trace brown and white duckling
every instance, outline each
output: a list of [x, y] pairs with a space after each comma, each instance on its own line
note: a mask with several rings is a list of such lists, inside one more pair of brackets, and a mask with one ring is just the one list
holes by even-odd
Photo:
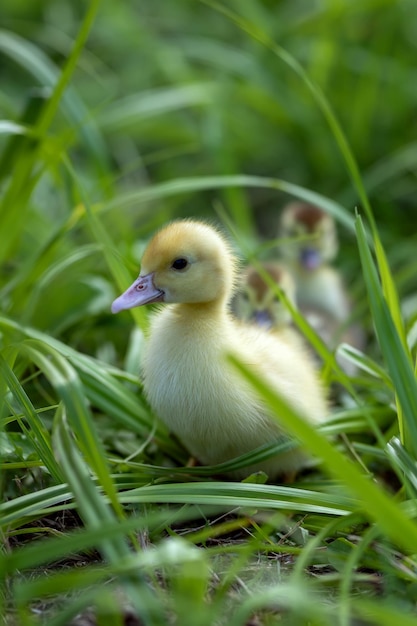
[[[218, 231], [206, 223], [190, 220], [181, 220], [170, 223], [153, 237], [144, 253], [139, 277], [127, 291], [114, 301], [112, 308], [113, 313], [154, 302], [166, 304], [152, 319], [143, 362], [144, 389], [153, 410], [180, 439], [191, 454], [205, 464], [222, 463], [265, 444], [288, 438], [254, 391], [227, 361], [226, 355], [232, 354], [262, 377], [295, 409], [316, 425], [323, 422], [327, 415], [326, 395], [317, 375], [314, 364], [307, 351], [289, 342], [277, 332], [271, 333], [252, 324], [244, 324], [232, 318], [229, 306], [236, 280], [237, 264], [229, 244]], [[254, 471], [265, 471], [271, 480], [284, 473], [295, 471], [305, 464], [306, 457], [301, 450], [295, 450], [230, 474], [238, 480]]]
[[336, 227], [333, 217], [314, 205], [301, 202], [293, 202], [286, 206], [282, 212], [280, 221], [281, 235], [286, 238], [302, 237], [302, 239], [282, 248], [282, 252], [293, 271], [297, 286], [297, 303], [301, 310], [306, 306], [327, 311], [336, 319], [343, 321], [349, 317], [351, 312], [350, 302], [341, 276], [337, 270], [329, 265], [336, 257], [339, 247]]
[[[238, 318], [248, 322], [253, 322], [268, 328], [286, 328], [291, 325], [292, 319], [290, 311], [254, 266], [250, 265], [244, 271], [237, 291], [232, 301], [232, 309]], [[296, 289], [294, 279], [285, 264], [281, 262], [264, 262], [261, 266], [286, 297], [295, 308], [295, 293]]]
[[[342, 277], [338, 271], [330, 265], [338, 252], [338, 235], [333, 217], [318, 207], [302, 202], [293, 202], [285, 207], [280, 218], [281, 236], [288, 238], [302, 237], [300, 241], [284, 247], [282, 251], [292, 270], [296, 283], [296, 299], [298, 308], [331, 350], [342, 341], [360, 349], [364, 348], [364, 335], [362, 329], [356, 324], [351, 325], [352, 305]], [[352, 375], [356, 372], [356, 367], [341, 357], [340, 363], [347, 374]]]
[[[271, 330], [278, 329], [290, 340], [299, 342], [304, 340], [298, 328], [294, 325], [292, 316], [288, 307], [284, 304], [275, 291], [254, 266], [248, 266], [242, 277], [238, 291], [232, 301], [232, 312], [240, 319], [260, 325]], [[284, 263], [280, 262], [262, 263], [262, 268], [286, 297], [293, 308], [298, 310], [297, 304], [295, 300], [296, 286], [293, 276]], [[315, 331], [327, 345], [331, 345], [340, 323], [329, 314], [322, 310], [317, 311], [310, 306], [303, 314]], [[321, 363], [317, 359], [317, 364]]]

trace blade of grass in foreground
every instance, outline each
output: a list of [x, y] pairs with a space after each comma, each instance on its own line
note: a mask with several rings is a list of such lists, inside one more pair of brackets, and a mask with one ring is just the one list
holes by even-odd
[[399, 413], [400, 427], [405, 447], [417, 460], [417, 382], [409, 356], [398, 333], [382, 290], [376, 269], [366, 238], [362, 219], [358, 216], [356, 222], [357, 239], [365, 283], [367, 288], [370, 307], [379, 344], [388, 368], [389, 373], [394, 385], [397, 401], [401, 409]]
[[255, 389], [289, 432], [303, 442], [304, 446], [316, 456], [322, 459], [324, 466], [330, 475], [337, 479], [359, 498], [364, 515], [378, 524], [381, 529], [389, 538], [400, 546], [408, 553], [415, 553], [417, 549], [417, 526], [395, 502], [368, 478], [363, 476], [357, 467], [342, 454], [317, 431], [290, 407], [258, 376], [234, 357], [230, 356], [230, 361], [242, 375]]
[[392, 626], [395, 624], [399, 626], [415, 626], [416, 622], [416, 618], [415, 614], [407, 613], [396, 606], [388, 602], [380, 600], [374, 601], [367, 599], [356, 597], [352, 599], [352, 605], [358, 615], [367, 621], [367, 623], [378, 624], [378, 626]]
[[[90, 549], [97, 545], [97, 528], [80, 528], [58, 537], [49, 537], [14, 549], [5, 555], [6, 571], [10, 573], [14, 571], [37, 567], [64, 557], [70, 554]], [[100, 528], [100, 541], [111, 541], [118, 537], [127, 535], [134, 531], [138, 531], [151, 528], [158, 525], [162, 526], [184, 522], [201, 516], [201, 512], [196, 510], [193, 516], [189, 511], [169, 511], [165, 509], [155, 511], [148, 514], [134, 515], [127, 519], [121, 520], [114, 518], [110, 521], [102, 521]]]
[[17, 419], [21, 428], [31, 442], [39, 457], [54, 479], [59, 484], [63, 481], [62, 473], [53, 455], [49, 433], [44, 427], [33, 405], [19, 381], [10, 367], [0, 353], [0, 371], [3, 377], [20, 408], [26, 420]]
[[[114, 512], [95, 486], [87, 467], [70, 436], [64, 417], [60, 416], [55, 434], [55, 441], [60, 461], [67, 479], [78, 505], [78, 509], [87, 527], [97, 531], [97, 545], [110, 564], [117, 567], [129, 559], [131, 553], [123, 533], [111, 536], [106, 539], [101, 539], [100, 530], [103, 523], [112, 524], [116, 519]], [[154, 601], [150, 590], [147, 586], [139, 569], [137, 569], [126, 575], [125, 586], [140, 615], [146, 624], [153, 625], [152, 614], [155, 610], [159, 616], [159, 608]]]
[[[154, 427], [154, 419], [145, 406], [139, 394], [135, 393], [126, 387], [118, 378], [126, 378], [122, 371], [100, 362], [92, 357], [81, 353], [55, 338], [33, 328], [22, 326], [9, 318], [0, 316], [0, 328], [10, 340], [16, 341], [16, 337], [33, 339], [40, 342], [69, 361], [82, 381], [87, 399], [126, 428], [146, 438]], [[155, 436], [155, 440], [161, 448], [174, 458], [185, 461], [184, 451], [169, 435], [166, 429], [158, 421]]]
[[376, 526], [366, 530], [359, 543], [353, 547], [347, 557], [340, 585], [340, 601], [338, 609], [340, 626], [349, 626], [351, 623], [351, 604], [353, 581], [354, 575], [357, 571], [360, 565], [361, 560], [373, 541], [377, 538], [379, 530]]
[[261, 589], [255, 594], [251, 594], [242, 600], [229, 623], [229, 626], [242, 626], [242, 624], [248, 624], [251, 616], [258, 611], [270, 607], [272, 610], [278, 606], [285, 610], [288, 609], [295, 612], [296, 616], [301, 617], [302, 621], [297, 623], [325, 626], [332, 626], [335, 624], [334, 617], [331, 613], [330, 608], [325, 602], [317, 602], [317, 596], [313, 595], [311, 587], [303, 581], [299, 581], [297, 585], [285, 583], [281, 583], [268, 588]]
[[271, 509], [280, 509], [330, 515], [343, 516], [358, 508], [358, 502], [343, 493], [330, 494], [278, 485], [266, 485], [247, 483], [215, 482], [204, 482], [200, 483], [189, 483], [149, 485], [123, 492], [119, 496], [122, 503], [140, 503], [155, 502], [201, 504], [217, 506], [234, 507], [238, 506]]
[[[71, 439], [64, 417], [61, 415], [58, 420], [55, 438], [59, 459], [72, 492], [77, 502], [79, 511], [87, 527], [99, 530], [103, 522], [111, 523], [116, 520], [114, 512], [105, 501], [94, 484], [87, 466], [76, 449], [74, 443]], [[98, 533], [98, 543], [103, 553], [110, 562], [115, 562], [122, 557], [126, 557], [129, 553], [126, 542], [119, 537], [101, 542]]]
[[95, 428], [91, 413], [87, 404], [84, 392], [77, 374], [71, 365], [57, 352], [49, 346], [36, 340], [29, 340], [21, 344], [21, 350], [38, 365], [48, 378], [50, 382], [57, 390], [65, 406], [85, 455], [118, 514], [123, 518], [123, 513], [117, 498], [117, 493], [109, 471], [103, 446]]

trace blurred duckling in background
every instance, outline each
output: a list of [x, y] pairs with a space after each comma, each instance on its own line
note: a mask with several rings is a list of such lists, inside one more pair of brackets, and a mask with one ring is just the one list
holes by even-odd
[[[293, 202], [286, 206], [282, 213], [280, 223], [280, 235], [285, 238], [302, 238], [283, 247], [282, 252], [292, 271], [296, 282], [296, 300], [298, 308], [330, 349], [335, 348], [341, 341], [360, 349], [364, 348], [364, 333], [359, 325], [349, 323], [352, 313], [352, 305], [341, 275], [330, 263], [336, 256], [339, 248], [336, 226], [333, 217], [314, 205], [302, 202]], [[352, 375], [356, 374], [356, 367], [342, 356], [338, 361], [347, 374]]]
[[317, 207], [306, 203], [294, 202], [286, 206], [280, 216], [281, 236], [285, 238], [303, 238], [287, 245], [282, 247], [282, 254], [290, 265], [296, 281], [297, 289], [297, 304], [302, 311], [304, 307], [312, 307], [318, 310], [324, 310], [343, 323], [351, 314], [350, 302], [342, 279], [338, 271], [328, 264], [336, 258], [339, 245], [334, 218]]
[[[157, 301], [166, 304], [152, 319], [143, 362], [144, 388], [152, 409], [179, 438], [191, 454], [204, 464], [219, 464], [263, 445], [288, 438], [276, 419], [272, 417], [256, 393], [227, 360], [227, 355], [232, 354], [260, 376], [297, 411], [314, 424], [322, 423], [327, 417], [326, 396], [309, 353], [300, 346], [295, 346], [278, 333], [233, 319], [229, 307], [237, 276], [237, 262], [227, 241], [218, 231], [206, 223], [190, 220], [180, 220], [171, 223], [156, 234], [149, 243], [143, 256], [140, 275], [128, 290], [113, 302], [113, 313]], [[265, 471], [272, 480], [285, 473], [293, 472], [306, 464], [307, 456], [298, 449], [228, 474], [238, 480], [255, 471]]]
[[[299, 339], [303, 337], [293, 323], [291, 312], [254, 266], [250, 265], [245, 270], [238, 290], [232, 301], [232, 312], [240, 319], [260, 325], [271, 330], [279, 329], [287, 334], [285, 336]], [[294, 278], [284, 263], [280, 262], [261, 263], [263, 269], [275, 283], [293, 307], [298, 309], [295, 298], [296, 288]], [[316, 310], [312, 307], [305, 307], [304, 314], [309, 323], [326, 344], [330, 345], [340, 325], [334, 317], [322, 310]]]
[[[254, 266], [249, 265], [244, 272], [237, 292], [232, 302], [232, 309], [238, 318], [248, 322], [254, 322], [269, 329], [274, 328], [288, 328], [292, 323], [291, 313], [279, 297], [264, 279]], [[281, 262], [262, 262], [262, 267], [286, 297], [295, 308], [295, 293], [296, 289], [294, 279], [285, 264]]]

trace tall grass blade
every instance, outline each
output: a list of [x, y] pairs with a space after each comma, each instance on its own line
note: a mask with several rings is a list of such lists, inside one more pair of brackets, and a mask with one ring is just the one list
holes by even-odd
[[43, 425], [33, 405], [19, 381], [3, 356], [0, 353], [0, 372], [19, 406], [26, 420], [18, 420], [23, 431], [32, 444], [42, 462], [48, 470], [53, 478], [57, 483], [61, 483], [63, 478], [59, 467], [57, 464], [52, 452], [50, 435]]
[[0, 526], [5, 532], [9, 528], [17, 528], [25, 524], [31, 519], [37, 519], [45, 515], [58, 505], [58, 511], [66, 507], [71, 509], [72, 495], [65, 483], [60, 485], [39, 490], [33, 493], [23, 495], [6, 502], [0, 503]]
[[43, 343], [31, 339], [21, 345], [21, 350], [37, 364], [46, 375], [61, 397], [78, 437], [80, 444], [85, 455], [118, 514], [123, 516], [118, 500], [116, 491], [107, 466], [104, 448], [97, 434], [91, 414], [86, 401], [80, 381], [74, 369], [60, 354]]
[[138, 123], [153, 117], [187, 107], [209, 104], [215, 92], [214, 85], [210, 83], [194, 83], [192, 84], [158, 89], [131, 95], [124, 99], [114, 102], [98, 115], [98, 122], [101, 128], [118, 132], [134, 126]]
[[398, 398], [400, 426], [404, 444], [407, 450], [417, 459], [417, 383], [408, 352], [405, 348], [392, 319], [388, 305], [383, 293], [376, 269], [366, 240], [364, 227], [359, 215], [356, 221], [356, 227], [359, 250], [365, 283], [367, 287], [368, 296], [378, 341]]
[[[71, 439], [64, 417], [62, 416], [58, 423], [55, 439], [60, 460], [77, 503], [80, 514], [88, 528], [93, 529], [97, 532], [97, 545], [110, 564], [119, 567], [125, 561], [129, 560], [130, 552], [125, 536], [120, 532], [105, 539], [101, 539], [100, 530], [103, 523], [111, 524], [116, 521], [115, 515], [95, 486], [86, 465]], [[125, 582], [126, 587], [140, 614], [146, 624], [152, 624], [152, 614], [157, 608], [149, 590], [140, 571], [136, 569], [126, 575]]]
[[[333, 216], [350, 231], [354, 233], [354, 219], [346, 209], [333, 200], [313, 191], [296, 184], [277, 178], [238, 174], [234, 175], [204, 176], [179, 178], [166, 182], [155, 184], [147, 188], [120, 194], [116, 199], [108, 201], [100, 207], [100, 211], [121, 210], [139, 204], [180, 194], [191, 193], [205, 190], [232, 187], [258, 187], [280, 191], [322, 208]], [[147, 210], [146, 206], [143, 211]]]
[[[17, 337], [31, 339], [44, 344], [45, 348], [57, 353], [69, 361], [82, 381], [87, 398], [97, 407], [128, 429], [146, 438], [155, 426], [155, 418], [144, 405], [139, 394], [132, 391], [122, 384], [119, 379], [127, 378], [125, 374], [116, 368], [108, 366], [89, 356], [79, 352], [60, 341], [38, 330], [20, 325], [8, 318], [0, 316], [0, 329], [12, 340]], [[164, 426], [157, 421], [155, 433], [155, 439], [160, 447], [175, 458], [185, 460], [184, 451], [168, 434]]]
[[285, 486], [244, 483], [212, 482], [201, 483], [190, 483], [149, 485], [127, 491], [119, 495], [122, 502], [129, 503], [163, 502], [201, 504], [214, 506], [223, 505], [227, 507], [245, 506], [270, 509], [297, 510], [306, 512], [340, 516], [347, 515], [358, 507], [358, 501], [340, 492], [336, 498], [334, 494], [322, 493], [305, 489], [293, 488]]
[[[413, 553], [417, 548], [417, 528], [414, 523], [399, 506], [392, 502], [391, 498], [368, 478], [363, 476], [357, 467], [343, 455], [314, 428], [301, 417], [290, 407], [258, 376], [240, 362], [230, 356], [231, 361], [244, 377], [255, 389], [289, 432], [302, 441], [304, 446], [321, 459], [328, 473], [342, 483], [359, 499], [362, 512], [370, 519], [377, 523], [384, 533], [409, 553]], [[367, 506], [372, 501], [372, 507]]]

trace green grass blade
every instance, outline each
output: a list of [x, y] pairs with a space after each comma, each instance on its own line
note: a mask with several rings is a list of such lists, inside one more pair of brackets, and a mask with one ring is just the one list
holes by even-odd
[[[18, 163], [18, 159], [27, 151], [29, 151], [36, 146], [36, 137], [32, 127], [36, 124], [36, 122], [45, 103], [46, 94], [38, 90], [30, 94], [24, 110], [19, 120], [19, 124], [11, 123], [9, 128], [11, 135], [2, 152], [0, 158], [0, 180], [6, 178]], [[3, 120], [2, 127], [2, 133], [7, 127], [7, 122]]]
[[90, 115], [79, 97], [69, 84], [74, 72], [94, 21], [100, 4], [100, 0], [93, 0], [90, 4], [71, 51], [61, 72], [47, 56], [36, 46], [27, 40], [10, 31], [0, 30], [0, 52], [14, 60], [17, 64], [36, 78], [40, 84], [53, 89], [50, 99], [43, 111], [40, 124], [37, 129], [38, 134], [45, 135], [61, 103], [61, 99], [64, 110], [85, 141], [94, 156], [94, 162], [99, 163], [104, 169], [106, 151], [101, 137], [93, 123]]
[[[78, 505], [78, 509], [87, 527], [96, 531], [97, 535], [97, 545], [110, 564], [119, 568], [124, 562], [128, 560], [131, 553], [124, 535], [120, 530], [117, 535], [112, 535], [105, 539], [101, 537], [100, 529], [103, 523], [112, 524], [117, 520], [112, 508], [107, 503], [94, 484], [86, 465], [71, 439], [65, 420], [61, 416], [55, 434], [55, 440], [59, 457], [70, 486]], [[152, 612], [157, 610], [150, 591], [147, 586], [140, 570], [136, 568], [125, 576], [125, 584], [131, 595], [133, 594], [140, 614], [146, 624], [152, 624]]]
[[52, 88], [50, 97], [41, 109], [36, 110], [37, 117], [33, 122], [33, 134], [36, 138], [30, 151], [22, 154], [15, 167], [8, 163], [8, 172], [12, 173], [1, 204], [0, 217], [0, 231], [6, 233], [0, 253], [0, 260], [5, 260], [23, 227], [29, 206], [29, 199], [42, 172], [42, 168], [36, 167], [41, 159], [41, 149], [47, 141], [46, 135], [57, 112], [62, 98], [64, 109], [68, 110], [81, 134], [86, 136], [86, 143], [91, 145], [95, 153], [95, 162], [101, 163], [105, 152], [98, 133], [90, 130], [92, 123], [86, 124], [87, 116], [80, 100], [70, 93], [66, 92], [97, 12], [100, 0], [93, 0], [90, 4], [83, 23], [80, 28], [72, 50], [67, 59], [62, 72], [58, 71], [47, 57], [35, 46], [15, 34], [0, 29], [0, 51], [12, 58], [27, 71], [31, 72], [40, 79], [41, 83]]
[[400, 338], [406, 354], [411, 358], [408, 354], [408, 348], [405, 329], [397, 290], [391, 272], [386, 255], [375, 226], [373, 230], [373, 235], [376, 257], [384, 296], [388, 306], [390, 313], [398, 334]]
[[[125, 374], [116, 368], [108, 366], [89, 356], [79, 352], [60, 341], [38, 330], [23, 326], [6, 317], [0, 316], [0, 327], [10, 339], [17, 337], [32, 339], [45, 345], [49, 350], [54, 351], [69, 361], [77, 372], [83, 384], [88, 400], [125, 427], [145, 438], [152, 432], [155, 426], [155, 417], [151, 414], [141, 399], [139, 394], [128, 389], [119, 379], [126, 378]], [[160, 447], [174, 458], [185, 462], [186, 458], [182, 447], [171, 438], [163, 425], [157, 422], [155, 433], [155, 439]]]
[[329, 515], [347, 515], [358, 506], [359, 502], [340, 492], [336, 498], [334, 494], [329, 494], [292, 487], [273, 485], [265, 485], [246, 483], [208, 482], [206, 483], [187, 483], [143, 486], [120, 494], [121, 501], [127, 503], [166, 502], [200, 504], [233, 507], [239, 506], [272, 509], [295, 510], [313, 513], [321, 513]]
[[[93, 236], [100, 245], [110, 271], [114, 278], [119, 290], [123, 292], [133, 281], [116, 252], [116, 247], [109, 234], [103, 226], [98, 216], [92, 209], [86, 192], [81, 185], [77, 177], [74, 169], [69, 160], [66, 160], [66, 166], [72, 178], [83, 203], [88, 224]], [[147, 315], [141, 308], [132, 308], [130, 312], [137, 324], [144, 329], [147, 325]]]
[[[239, 174], [237, 175], [229, 175], [186, 177], [155, 184], [147, 188], [121, 194], [116, 199], [108, 201], [100, 207], [100, 211], [121, 210], [138, 204], [161, 199], [179, 194], [192, 193], [205, 190], [233, 187], [255, 187], [277, 190], [318, 206], [328, 212], [347, 229], [354, 233], [354, 220], [351, 214], [343, 207], [333, 200], [313, 191], [296, 184], [277, 178]], [[146, 206], [142, 211], [149, 210]]]
[[349, 626], [351, 623], [351, 613], [352, 609], [351, 605], [353, 578], [359, 567], [361, 560], [373, 541], [375, 540], [378, 534], [378, 527], [371, 527], [364, 535], [361, 540], [351, 551], [347, 557], [340, 586], [340, 600], [339, 617], [341, 626]]
[[410, 359], [393, 321], [381, 287], [369, 247], [366, 241], [364, 228], [359, 215], [356, 224], [358, 243], [364, 277], [367, 288], [369, 300], [378, 341], [397, 395], [399, 405], [401, 409], [399, 413], [400, 429], [406, 449], [417, 459], [417, 422], [415, 418], [417, 414], [417, 382]]
[[21, 350], [41, 368], [61, 397], [78, 437], [83, 450], [105, 491], [108, 495], [116, 511], [123, 516], [118, 500], [116, 491], [107, 466], [105, 453], [101, 442], [96, 432], [91, 414], [86, 401], [80, 381], [74, 369], [61, 355], [47, 345], [35, 340], [29, 340], [21, 345]]
[[[386, 493], [362, 474], [356, 466], [338, 451], [314, 428], [303, 419], [276, 394], [268, 385], [250, 370], [234, 358], [230, 357], [232, 362], [250, 384], [254, 387], [287, 430], [303, 442], [304, 446], [321, 459], [328, 473], [335, 478], [341, 481], [359, 500], [364, 514], [379, 525], [384, 533], [409, 553], [414, 553], [417, 548], [417, 527]], [[372, 509], [367, 505], [372, 501]]]
[[351, 346], [351, 345], [342, 343], [338, 346], [337, 353], [346, 358], [359, 369], [382, 381], [387, 388], [392, 388], [392, 382], [385, 369], [363, 352]]
[[[97, 528], [81, 528], [71, 531], [59, 537], [48, 537], [26, 546], [18, 546], [6, 555], [6, 571], [10, 573], [16, 570], [31, 569], [54, 561], [67, 555], [90, 549], [98, 545]], [[113, 518], [109, 521], [103, 521], [100, 527], [100, 540], [105, 541], [112, 541], [121, 536], [128, 536], [133, 531], [140, 531], [167, 522], [174, 523], [193, 518], [189, 512], [181, 511], [154, 511], [148, 514], [133, 515], [123, 520]]]
[[213, 97], [214, 86], [210, 83], [195, 83], [187, 85], [181, 85], [173, 87], [163, 88], [131, 95], [124, 99], [113, 102], [98, 115], [98, 122], [101, 128], [115, 132], [119, 132], [136, 126], [136, 124], [162, 114], [189, 107], [209, 104]]
[[18, 420], [23, 431], [32, 443], [35, 450], [57, 484], [62, 482], [62, 473], [53, 455], [50, 436], [40, 420], [38, 415], [33, 405], [19, 381], [3, 356], [0, 353], [0, 371], [11, 392], [21, 409], [26, 421]]
[[9, 526], [13, 528], [17, 528], [25, 523], [29, 518], [36, 519], [45, 515], [48, 510], [57, 505], [61, 505], [61, 510], [66, 506], [71, 509], [71, 494], [66, 484], [42, 489], [34, 493], [14, 498], [14, 499], [0, 504], [1, 524], [2, 528], [6, 530]]
[[415, 461], [407, 452], [400, 441], [397, 437], [393, 437], [387, 444], [387, 453], [403, 474], [405, 478], [407, 486], [411, 484], [410, 497], [415, 498], [417, 495], [417, 467]]
[[[116, 520], [114, 512], [108, 505], [94, 484], [90, 473], [84, 461], [76, 449], [62, 415], [58, 421], [55, 435], [58, 457], [62, 466], [75, 499], [78, 505], [79, 512], [87, 527], [99, 530], [103, 522], [111, 523]], [[128, 556], [127, 544], [118, 538], [101, 542], [98, 536], [98, 544], [111, 563], [116, 561], [121, 556]]]
[[415, 626], [415, 615], [410, 611], [404, 611], [392, 603], [385, 601], [373, 601], [369, 599], [361, 598], [352, 598], [352, 604], [358, 615], [369, 623], [374, 624], [378, 624], [378, 626], [391, 626], [396, 623], [400, 626]]

